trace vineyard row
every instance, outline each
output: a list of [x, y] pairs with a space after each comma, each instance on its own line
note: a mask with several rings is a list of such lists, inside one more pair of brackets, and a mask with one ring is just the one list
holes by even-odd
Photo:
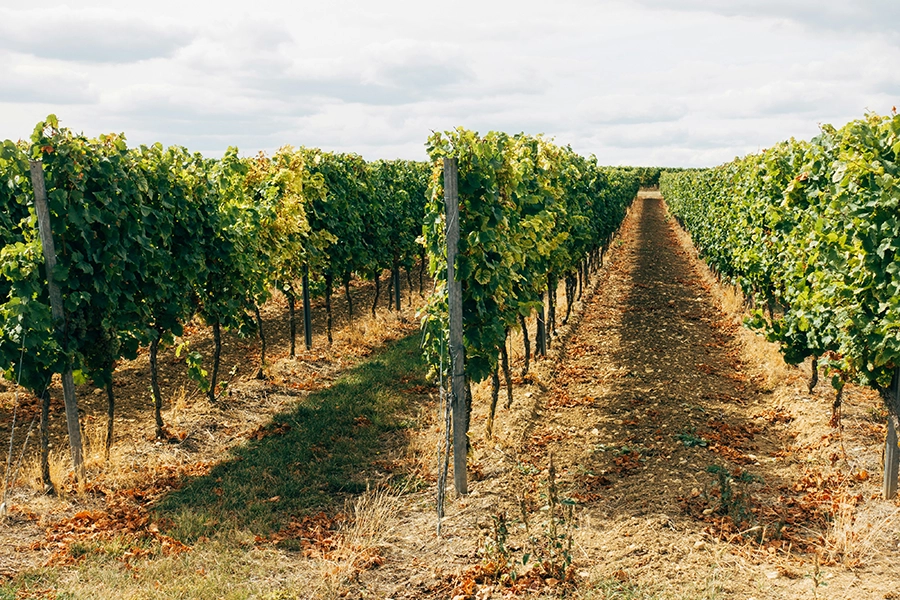
[[[854, 381], [879, 390], [894, 416], [889, 418], [889, 441], [900, 409], [895, 374], [900, 366], [900, 185], [900, 115], [888, 116], [869, 115], [837, 129], [826, 124], [812, 141], [787, 140], [766, 150], [711, 169], [662, 174], [660, 188], [673, 214], [685, 226], [703, 257], [719, 275], [739, 285], [755, 310], [749, 325], [764, 332], [769, 340], [779, 343], [786, 361], [796, 364], [813, 357], [813, 387], [823, 366], [837, 392], [834, 419], [839, 418], [841, 391], [846, 382]], [[887, 453], [897, 455], [896, 436]]]
[[[199, 353], [184, 347], [188, 371], [215, 402], [223, 330], [260, 335], [265, 367], [265, 340], [259, 308], [276, 289], [285, 294], [291, 311], [293, 355], [296, 302], [303, 297], [308, 342], [309, 295], [324, 297], [327, 335], [331, 340], [331, 297], [335, 288], [343, 286], [352, 315], [351, 278], [375, 280], [388, 268], [398, 293], [400, 268], [427, 263], [439, 283], [425, 310], [426, 353], [440, 366], [439, 340], [446, 328], [446, 298], [440, 278], [447, 273], [439, 161], [448, 155], [459, 159], [462, 239], [456, 265], [464, 284], [466, 349], [472, 380], [495, 376], [509, 328], [521, 325], [530, 314], [539, 312], [539, 352], [549, 342], [543, 328], [545, 303], [549, 332], [555, 329], [554, 295], [543, 295], [564, 278], [569, 301], [620, 221], [642, 178], [653, 184], [660, 170], [606, 169], [540, 137], [491, 133], [483, 137], [461, 130], [435, 135], [429, 142], [431, 163], [399, 160], [367, 162], [357, 155], [286, 146], [274, 154], [243, 158], [231, 147], [221, 159], [208, 159], [179, 147], [145, 146], [129, 148], [122, 135], [110, 134], [91, 139], [64, 129], [53, 115], [37, 125], [30, 142], [3, 141], [0, 149], [0, 369], [48, 403], [47, 389], [53, 374], [70, 371], [107, 389], [112, 423], [114, 365], [121, 359], [133, 358], [141, 347], [149, 348], [157, 436], [164, 433], [156, 365], [160, 346], [174, 343], [189, 320], [198, 317], [214, 331], [215, 351], [207, 370]], [[54, 320], [48, 296], [48, 280], [35, 210], [35, 175], [44, 181], [57, 262], [50, 276], [61, 291], [64, 318]]]

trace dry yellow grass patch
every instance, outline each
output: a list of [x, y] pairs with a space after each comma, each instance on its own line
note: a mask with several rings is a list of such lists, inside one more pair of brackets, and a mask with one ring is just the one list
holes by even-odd
[[869, 503], [861, 506], [853, 499], [846, 495], [838, 501], [831, 527], [827, 533], [823, 550], [824, 556], [831, 562], [839, 563], [849, 568], [854, 568], [872, 560], [880, 548], [895, 535], [900, 521], [900, 508], [876, 503]]

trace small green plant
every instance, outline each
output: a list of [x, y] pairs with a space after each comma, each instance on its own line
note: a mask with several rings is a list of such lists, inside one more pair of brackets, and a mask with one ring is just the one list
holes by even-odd
[[[491, 526], [488, 534], [478, 552], [481, 556], [481, 565], [484, 575], [503, 583], [517, 579], [517, 569], [519, 562], [514, 558], [508, 543], [509, 535], [509, 524], [505, 513], [502, 512], [491, 516]], [[527, 562], [527, 558], [522, 560], [522, 566]]]
[[77, 541], [79, 542], [73, 542], [69, 547], [69, 553], [73, 559], [78, 559], [89, 554], [92, 550], [91, 546], [83, 542]]
[[[535, 513], [524, 495], [518, 498], [522, 521], [517, 524], [501, 512], [491, 516], [491, 523], [477, 553], [481, 556], [480, 572], [481, 576], [504, 585], [510, 585], [523, 578], [548, 580], [552, 578], [561, 583], [571, 583], [574, 576], [573, 563], [573, 537], [576, 526], [575, 501], [560, 496], [556, 480], [556, 470], [551, 456], [546, 492], [539, 495], [547, 503]], [[526, 539], [525, 548], [521, 549], [509, 544], [513, 523], [525, 530]]]
[[872, 407], [867, 411], [867, 416], [869, 420], [875, 423], [883, 424], [888, 415], [888, 411], [883, 407], [878, 406]]
[[676, 435], [675, 437], [682, 442], [685, 447], [706, 447], [709, 445], [709, 441], [702, 437], [696, 434], [696, 428], [691, 428], [690, 432], [684, 431]]
[[189, 378], [195, 382], [202, 393], [208, 393], [210, 386], [210, 382], [208, 378], [208, 372], [202, 368], [202, 357], [201, 353], [195, 350], [190, 350], [189, 342], [185, 341], [177, 346], [175, 352], [176, 358], [179, 358], [184, 351], [185, 357], [185, 361]]
[[818, 587], [825, 587], [829, 584], [824, 579], [824, 577], [820, 569], [819, 558], [817, 553], [814, 558], [814, 567], [812, 573], [806, 574], [805, 578], [811, 579], [813, 586], [813, 598], [818, 599]]
[[763, 483], [762, 478], [745, 471], [734, 474], [724, 467], [717, 465], [709, 465], [706, 470], [717, 477], [718, 497], [718, 503], [717, 512], [731, 517], [735, 524], [747, 523], [752, 525], [757, 520], [752, 510], [752, 503], [749, 488], [750, 483]]
[[535, 475], [539, 473], [539, 470], [533, 465], [519, 462], [516, 466], [520, 474], [528, 476], [531, 475]]
[[541, 525], [539, 532], [532, 533], [526, 504], [524, 498], [519, 499], [523, 520], [531, 552], [523, 556], [523, 565], [532, 559], [536, 567], [544, 577], [567, 581], [571, 579], [572, 551], [574, 530], [576, 526], [574, 511], [576, 503], [569, 498], [560, 498], [556, 480], [555, 466], [551, 455], [548, 474], [547, 504], [540, 510], [548, 512], [547, 518]]

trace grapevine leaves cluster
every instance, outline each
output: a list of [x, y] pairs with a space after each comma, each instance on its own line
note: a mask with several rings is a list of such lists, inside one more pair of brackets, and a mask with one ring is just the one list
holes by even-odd
[[661, 189], [675, 215], [684, 223], [707, 262], [722, 275], [738, 284], [758, 308], [750, 325], [763, 329], [771, 340], [779, 342], [787, 361], [797, 363], [809, 356], [822, 357], [833, 374], [832, 384], [839, 389], [845, 381], [855, 381], [883, 389], [889, 384], [892, 372], [900, 363], [900, 188], [900, 116], [869, 115], [839, 128], [823, 126], [820, 135], [808, 142], [790, 139], [764, 151], [712, 169], [662, 174]]
[[[275, 288], [292, 294], [304, 267], [311, 270], [314, 291], [325, 291], [323, 283], [335, 277], [367, 276], [397, 260], [409, 265], [420, 253], [416, 239], [421, 230], [429, 165], [407, 161], [367, 163], [356, 155], [336, 155], [312, 149], [284, 147], [273, 155], [243, 158], [231, 147], [220, 160], [206, 159], [181, 147], [143, 146], [129, 149], [121, 133], [91, 139], [61, 127], [53, 114], [37, 125], [30, 143], [5, 141], [0, 146], [0, 313], [0, 367], [9, 379], [21, 372], [22, 384], [40, 395], [54, 374], [71, 367], [79, 380], [89, 379], [110, 389], [116, 360], [135, 357], [140, 347], [150, 347], [152, 389], [158, 435], [164, 435], [156, 363], [157, 352], [183, 334], [184, 325], [196, 315], [213, 327], [216, 347], [211, 373], [203, 368], [200, 353], [182, 346], [189, 373], [215, 401], [222, 331], [253, 334], [261, 322], [258, 308]], [[58, 263], [52, 276], [61, 287], [66, 322], [52, 322], [42, 252], [36, 225], [29, 168], [31, 158], [42, 161]]]
[[575, 268], [587, 253], [600, 247], [619, 225], [639, 186], [636, 173], [598, 167], [594, 158], [581, 158], [569, 148], [557, 146], [543, 137], [490, 132], [483, 136], [462, 128], [432, 135], [427, 146], [434, 165], [423, 230], [423, 238], [436, 288], [423, 312], [424, 353], [435, 371], [448, 368], [445, 360], [448, 332], [446, 285], [446, 249], [441, 161], [446, 157], [458, 159], [460, 216], [460, 241], [455, 266], [458, 279], [462, 282], [464, 339], [467, 377], [474, 382], [482, 381], [497, 370], [500, 354], [510, 328], [542, 305], [542, 293], [547, 287], [548, 276], [559, 278]]

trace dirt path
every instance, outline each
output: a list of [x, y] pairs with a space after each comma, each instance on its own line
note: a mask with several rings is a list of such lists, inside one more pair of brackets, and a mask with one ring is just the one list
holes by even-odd
[[[387, 484], [350, 498], [352, 531], [326, 531], [310, 541], [297, 532], [301, 552], [261, 542], [237, 523], [233, 540], [199, 541], [177, 564], [152, 556], [135, 563], [151, 582], [154, 569], [178, 571], [189, 578], [224, 560], [208, 585], [227, 588], [240, 562], [269, 598], [364, 598], [485, 600], [511, 597], [649, 600], [850, 598], [864, 600], [899, 598], [900, 504], [879, 499], [884, 413], [875, 394], [851, 387], [844, 396], [842, 429], [830, 428], [832, 393], [825, 383], [809, 394], [804, 371], [783, 365], [775, 348], [741, 326], [742, 307], [728, 287], [717, 284], [696, 256], [688, 238], [667, 215], [662, 200], [639, 196], [569, 324], [557, 331], [549, 357], [533, 363], [529, 377], [515, 379], [513, 407], [499, 411], [491, 440], [485, 437], [490, 382], [474, 386], [468, 497], [448, 497], [442, 535], [435, 533], [436, 449], [442, 438], [435, 393], [427, 386], [396, 382], [416, 408], [362, 477]], [[276, 413], [297, 406], [310, 391], [329, 387], [336, 376], [372, 352], [377, 360], [385, 342], [414, 330], [414, 310], [405, 299], [402, 315], [383, 315], [340, 330], [334, 345], [287, 359], [284, 305], [275, 301], [263, 312], [273, 327], [272, 366], [268, 382], [237, 378], [233, 400], [216, 407], [190, 396], [172, 404], [164, 416], [185, 436], [180, 443], [159, 445], [147, 432], [145, 396], [123, 394], [123, 416], [141, 421], [123, 427], [114, 451], [121, 463], [157, 465], [161, 473], [206, 460], [212, 463], [257, 435]], [[0, 576], [42, 563], [46, 556], [16, 551], [43, 537], [45, 522], [95, 506], [79, 495], [52, 502], [24, 489], [15, 501], [39, 514], [20, 511], [0, 523]], [[40, 582], [50, 590], [76, 589], [82, 577], [88, 586], [123, 569], [111, 558], [107, 569], [96, 576], [76, 564]], [[522, 559], [546, 558], [556, 543], [555, 559], [571, 557], [570, 584], [546, 573], [530, 578]], [[235, 340], [227, 364], [256, 365], [253, 343]], [[118, 598], [142, 582], [128, 575], [109, 584]], [[135, 372], [126, 383], [138, 388], [146, 369], [144, 358], [124, 367]], [[521, 335], [510, 340], [514, 374], [522, 371]], [[145, 471], [136, 471], [119, 482], [108, 473], [106, 485], [123, 490]], [[371, 286], [359, 285], [360, 313], [371, 298]], [[574, 500], [574, 519], [562, 519], [567, 500]], [[516, 583], [502, 576], [517, 572]]]
[[[523, 499], [533, 535], [547, 529], [548, 464], [553, 455], [560, 494], [577, 501], [579, 528], [575, 530], [573, 554], [580, 596], [596, 598], [884, 598], [900, 579], [870, 552], [877, 546], [897, 556], [896, 539], [879, 530], [887, 517], [896, 528], [897, 506], [875, 499], [878, 489], [861, 468], [861, 460], [876, 474], [877, 438], [853, 438], [858, 460], [839, 459], [840, 435], [827, 427], [828, 392], [813, 396], [797, 392], [805, 383], [797, 369], [781, 385], [772, 387], [758, 365], [747, 365], [749, 331], [742, 330], [736, 315], [724, 313], [709, 276], [658, 197], [637, 200], [578, 319], [556, 344], [556, 360], [542, 361], [532, 381], [516, 385], [514, 410], [499, 414], [494, 440], [482, 438], [488, 386], [476, 387], [473, 423], [472, 496], [450, 503], [443, 541], [433, 535], [434, 516], [411, 511], [401, 529], [417, 531], [414, 553], [425, 558], [416, 567], [390, 572], [396, 583], [387, 588], [393, 597], [441, 596], [451, 591], [436, 582], [410, 587], [409, 581], [421, 581], [422, 565], [441, 565], [434, 573], [458, 572], [452, 593], [467, 598], [503, 597], [506, 587], [479, 576], [477, 567], [497, 544], [497, 518], [509, 523], [504, 559], [519, 560], [530, 550], [521, 528]], [[853, 425], [871, 430], [871, 397], [859, 391]], [[861, 516], [859, 528], [848, 523], [839, 531], [835, 515], [848, 506]], [[560, 591], [538, 585], [530, 594], [556, 596]], [[863, 541], [866, 530], [879, 534]], [[805, 422], [800, 411], [813, 413]]]
[[712, 465], [733, 471], [740, 463], [758, 471], [757, 455], [774, 449], [779, 443], [760, 433], [761, 426], [746, 419], [746, 405], [760, 403], [760, 391], [743, 372], [732, 327], [717, 308], [694, 263], [681, 246], [659, 199], [638, 201], [633, 219], [623, 233], [619, 259], [601, 283], [601, 291], [587, 307], [580, 327], [566, 349], [567, 359], [554, 381], [547, 404], [550, 419], [530, 436], [535, 441], [572, 428], [576, 435], [548, 445], [562, 467], [563, 479], [583, 506], [589, 534], [584, 537], [584, 552], [595, 560], [606, 559], [619, 567], [611, 572], [624, 580], [641, 580], [643, 572], [663, 573], [674, 588], [698, 595], [710, 586], [715, 573], [698, 573], [710, 550], [683, 507], [685, 500], [705, 494], [715, 477], [706, 471]]
[[[622, 260], [611, 270], [567, 348], [567, 359], [554, 382], [547, 405], [552, 414], [545, 429], [554, 430], [574, 426], [582, 436], [555, 451], [566, 459], [569, 482], [595, 515], [626, 512], [632, 517], [663, 513], [670, 518], [677, 517], [679, 501], [707, 482], [704, 470], [709, 464], [735, 461], [752, 464], [757, 461], [743, 453], [774, 444], [757, 434], [757, 424], [745, 422], [742, 407], [758, 401], [759, 390], [741, 370], [732, 330], [701, 281], [695, 266], [680, 247], [659, 200], [647, 200], [638, 205], [633, 228], [623, 236]], [[729, 446], [718, 447], [712, 440], [718, 433]]]

